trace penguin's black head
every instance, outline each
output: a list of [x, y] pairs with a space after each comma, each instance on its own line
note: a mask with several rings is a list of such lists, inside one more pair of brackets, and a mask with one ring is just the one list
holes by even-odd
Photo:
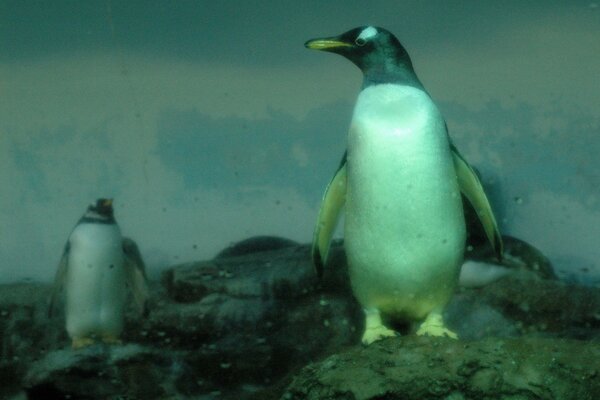
[[98, 214], [98, 215], [107, 219], [114, 219], [114, 213], [112, 205], [113, 199], [107, 199], [101, 198], [97, 200], [95, 205], [90, 205], [88, 208], [88, 212], [92, 212]]
[[86, 211], [77, 224], [87, 223], [102, 224], [116, 224], [114, 213], [112, 205], [113, 200], [111, 199], [100, 198], [93, 204], [89, 205]]
[[366, 79], [376, 83], [406, 81], [411, 84], [413, 80], [418, 82], [408, 53], [396, 37], [384, 28], [369, 26], [365, 26], [350, 30], [338, 36], [310, 40], [305, 43], [307, 48], [340, 54], [351, 61], [361, 69]]

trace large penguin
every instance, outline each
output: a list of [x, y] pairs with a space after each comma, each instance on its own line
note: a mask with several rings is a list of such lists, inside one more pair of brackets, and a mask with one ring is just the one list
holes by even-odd
[[396, 334], [382, 321], [382, 316], [393, 320], [423, 321], [416, 334], [457, 338], [456, 334], [445, 327], [441, 314], [456, 288], [465, 247], [465, 225], [462, 200], [463, 195], [476, 212], [498, 257], [502, 255], [502, 241], [494, 215], [477, 176], [450, 141], [444, 119], [415, 73], [407, 51], [391, 33], [379, 27], [368, 26], [353, 29], [339, 36], [310, 40], [305, 47], [340, 54], [354, 63], [363, 73], [363, 85], [355, 106], [347, 141], [347, 151], [333, 179], [326, 189], [319, 214], [313, 241], [313, 258], [317, 271], [321, 275], [341, 209], [345, 205], [345, 244], [353, 293], [365, 311], [366, 323], [362, 341], [366, 344]]
[[51, 298], [49, 312], [51, 316], [62, 288], [65, 293], [65, 307], [66, 329], [72, 340], [73, 349], [93, 344], [98, 339], [108, 344], [119, 343], [119, 337], [123, 329], [124, 317], [128, 286], [132, 289], [134, 301], [141, 311], [145, 311], [145, 306], [148, 295], [144, 265], [137, 246], [133, 240], [122, 237], [119, 227], [115, 221], [111, 199], [98, 199], [95, 205], [90, 205], [71, 233], [60, 261]]

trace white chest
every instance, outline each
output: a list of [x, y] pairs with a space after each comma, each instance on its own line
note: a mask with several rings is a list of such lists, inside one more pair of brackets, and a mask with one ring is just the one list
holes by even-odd
[[126, 298], [126, 279], [122, 246], [122, 238], [118, 225], [102, 224], [80, 224], [73, 231], [69, 240], [70, 245], [67, 274], [65, 287], [66, 295], [66, 309], [67, 329], [72, 337], [93, 333], [112, 334], [118, 334], [122, 328], [123, 318], [123, 311]]
[[[362, 91], [357, 100], [348, 137], [348, 165], [351, 170], [352, 179], [364, 188], [366, 183], [375, 179], [388, 184], [383, 188], [379, 187], [378, 196], [389, 187], [395, 191], [399, 189], [392, 182], [399, 180], [408, 183], [424, 182], [419, 187], [425, 188], [430, 187], [439, 188], [442, 179], [446, 181], [453, 175], [453, 168], [444, 121], [437, 108], [427, 94], [421, 90], [411, 87], [386, 84], [368, 88]], [[411, 191], [404, 187], [403, 193], [410, 195]], [[393, 191], [392, 195], [397, 196], [399, 193]]]
[[[461, 198], [455, 174], [443, 118], [427, 94], [416, 88], [388, 84], [370, 87], [362, 91], [357, 101], [348, 138], [346, 219], [345, 240], [353, 285], [357, 298], [367, 300], [383, 296], [389, 300], [391, 293], [412, 293], [414, 299], [419, 293], [428, 291], [435, 282], [456, 280], [463, 250], [465, 235]], [[454, 287], [450, 284], [441, 289], [440, 297], [446, 297]]]
[[118, 226], [114, 224], [97, 224], [85, 223], [77, 226], [73, 231], [70, 237], [69, 265], [70, 271], [75, 275], [85, 274], [85, 271], [92, 275], [102, 276], [105, 271], [114, 269], [116, 264], [120, 267], [123, 259], [122, 250], [122, 237]]

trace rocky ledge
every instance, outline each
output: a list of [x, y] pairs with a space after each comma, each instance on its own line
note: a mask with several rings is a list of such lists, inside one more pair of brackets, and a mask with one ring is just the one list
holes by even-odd
[[150, 315], [142, 321], [131, 312], [121, 346], [96, 345], [76, 351], [70, 349], [62, 318], [48, 319], [46, 313], [48, 285], [26, 284], [0, 286], [0, 398], [17, 399], [280, 399], [421, 399], [425, 398], [468, 399], [472, 398], [583, 399], [600, 398], [597, 375], [600, 371], [600, 290], [544, 279], [523, 269], [480, 289], [460, 289], [447, 309], [446, 322], [460, 334], [461, 340], [415, 337], [409, 334], [364, 347], [359, 344], [363, 321], [361, 313], [349, 290], [344, 253], [339, 243], [332, 251], [332, 260], [323, 281], [317, 281], [310, 262], [309, 247], [280, 240], [275, 248], [258, 245], [259, 251], [250, 251], [243, 246], [230, 248], [215, 259], [176, 266], [166, 271], [161, 282], [152, 282]]
[[309, 365], [296, 376], [281, 399], [323, 400], [346, 399], [366, 400], [389, 399], [419, 400], [424, 399], [596, 399], [600, 397], [600, 343], [587, 343], [571, 340], [535, 338], [489, 338], [478, 341], [456, 341], [444, 338], [427, 338], [411, 336], [378, 342], [366, 348], [357, 347], [345, 352], [331, 356], [320, 362]]

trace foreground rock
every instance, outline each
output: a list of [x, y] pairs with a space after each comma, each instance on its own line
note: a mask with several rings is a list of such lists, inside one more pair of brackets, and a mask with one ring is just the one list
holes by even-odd
[[317, 400], [370, 400], [473, 399], [535, 399], [590, 400], [600, 398], [600, 343], [589, 343], [578, 341], [533, 338], [503, 339], [490, 338], [485, 340], [464, 342], [441, 338], [422, 338], [410, 337], [385, 340], [365, 348], [359, 347], [329, 357], [322, 361], [306, 367], [297, 376], [281, 398], [288, 400], [296, 399]]
[[[295, 374], [308, 365], [290, 387], [289, 395], [299, 397], [298, 379], [308, 379], [306, 371], [318, 369], [325, 357], [353, 357], [355, 368], [366, 368], [378, 359], [378, 352], [396, 354], [396, 364], [390, 363], [390, 368], [409, 368], [403, 374], [432, 387], [440, 379], [435, 369], [424, 368], [432, 357], [450, 357], [449, 364], [465, 362], [497, 371], [510, 371], [510, 365], [497, 364], [492, 357], [499, 345], [509, 359], [519, 346], [524, 355], [531, 345], [545, 356], [552, 354], [570, 371], [577, 371], [572, 352], [593, 350], [600, 340], [600, 290], [541, 279], [526, 271], [515, 273], [486, 287], [459, 291], [448, 308], [446, 321], [466, 342], [461, 342], [405, 336], [366, 348], [359, 345], [363, 321], [362, 313], [349, 291], [344, 254], [338, 243], [332, 251], [332, 262], [321, 282], [317, 281], [310, 260], [308, 247], [282, 241], [277, 249], [249, 253], [246, 246], [230, 248], [216, 259], [173, 267], [165, 273], [162, 281], [151, 284], [151, 312], [146, 320], [138, 320], [133, 313], [128, 317], [123, 346], [96, 345], [79, 351], [70, 350], [62, 318], [48, 319], [46, 313], [48, 285], [26, 284], [0, 287], [0, 398], [81, 398], [94, 399], [117, 398], [161, 399], [165, 398], [200, 399], [279, 399]], [[449, 371], [453, 389], [468, 387], [469, 379]], [[414, 364], [398, 364], [404, 346]], [[526, 364], [540, 373], [547, 367]], [[462, 393], [468, 399], [474, 391], [465, 389]], [[353, 383], [343, 382], [339, 374], [339, 386]], [[557, 338], [581, 340], [561, 342]], [[393, 399], [392, 393], [379, 398]]]
[[169, 393], [176, 393], [181, 376], [169, 370], [176, 367], [175, 363], [177, 358], [174, 354], [166, 354], [137, 345], [110, 346], [95, 345], [81, 350], [62, 349], [48, 353], [44, 358], [32, 364], [24, 379], [24, 385], [27, 389], [28, 398], [35, 399], [72, 398], [79, 399], [90, 398], [94, 399], [109, 398], [118, 394], [128, 398], [151, 399], [163, 398]]
[[[252, 398], [262, 391], [269, 389], [292, 371], [359, 341], [362, 320], [360, 310], [342, 285], [335, 291], [323, 290], [314, 274], [306, 246], [295, 246], [261, 253], [233, 256], [179, 266], [167, 271], [162, 282], [151, 284], [151, 311], [148, 319], [140, 320], [130, 313], [123, 336], [125, 346], [96, 345], [76, 352], [70, 349], [62, 318], [48, 319], [46, 313], [49, 285], [8, 285], [0, 288], [0, 338], [2, 345], [0, 361], [0, 398], [26, 393], [31, 400], [61, 397], [103, 399], [111, 396], [128, 396], [132, 398], [196, 398], [200, 396], [237, 399]], [[148, 377], [148, 383], [140, 386], [131, 384], [133, 372]], [[333, 278], [324, 285], [335, 285]]]

